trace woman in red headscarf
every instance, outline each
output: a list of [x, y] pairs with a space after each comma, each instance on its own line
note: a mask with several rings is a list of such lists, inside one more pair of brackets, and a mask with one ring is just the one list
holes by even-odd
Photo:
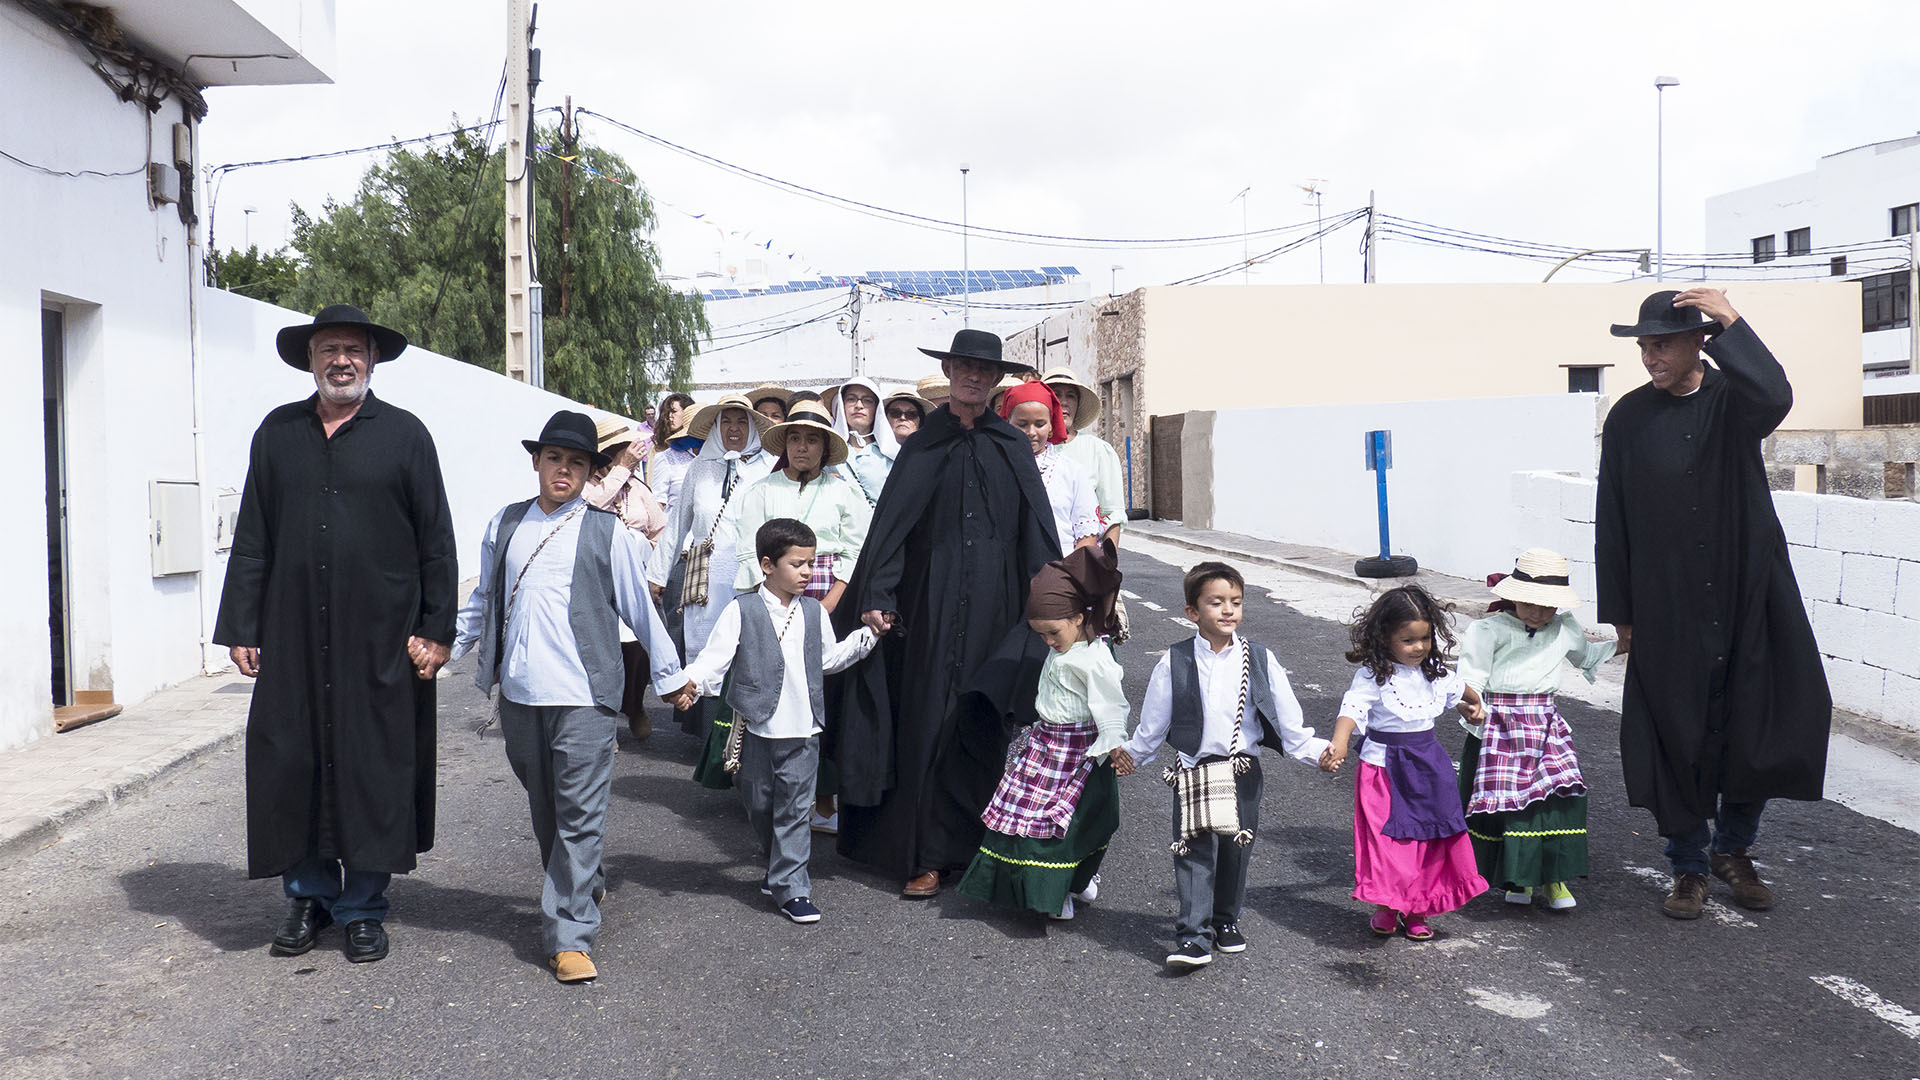
[[1054, 393], [1044, 383], [1035, 381], [1012, 387], [1001, 396], [999, 413], [1029, 439], [1050, 502], [1062, 552], [1097, 543], [1109, 524], [1099, 510], [1091, 476], [1081, 465], [1060, 453], [1059, 444], [1065, 442], [1070, 432]]

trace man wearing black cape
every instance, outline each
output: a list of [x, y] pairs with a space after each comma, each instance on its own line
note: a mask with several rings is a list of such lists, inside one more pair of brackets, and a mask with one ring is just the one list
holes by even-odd
[[1027, 439], [986, 406], [997, 381], [1018, 366], [1005, 362], [997, 335], [962, 329], [948, 351], [921, 350], [941, 360], [953, 393], [902, 446], [877, 505], [848, 593], [835, 616], [841, 634], [863, 621], [883, 637], [881, 647], [848, 674], [837, 722], [828, 732], [828, 746], [841, 774], [839, 852], [901, 878], [906, 897], [929, 897], [938, 890], [940, 872], [967, 867], [984, 833], [980, 817], [1003, 772], [1007, 735], [1001, 721], [1022, 703], [1029, 714], [1045, 647], [1023, 623], [1027, 585], [1035, 573], [1060, 554], [1048, 498]]
[[1719, 289], [1655, 292], [1642, 303], [1637, 324], [1611, 326], [1613, 336], [1636, 338], [1651, 382], [1624, 395], [1605, 419], [1596, 510], [1598, 618], [1615, 625], [1623, 653], [1630, 647], [1621, 723], [1622, 768], [1631, 804], [1652, 809], [1675, 877], [1662, 911], [1673, 918], [1698, 919], [1708, 895], [1710, 872], [1731, 887], [1733, 902], [1757, 911], [1771, 907], [1772, 897], [1748, 856], [1767, 799], [1820, 800], [1831, 714], [1828, 686], [1765, 478], [1761, 444], [1792, 408], [1792, 392], [1783, 368]]
[[434, 677], [454, 637], [458, 577], [453, 530], [434, 442], [415, 415], [376, 399], [369, 389], [374, 366], [398, 357], [408, 343], [399, 332], [373, 324], [356, 307], [337, 305], [323, 309], [311, 324], [281, 329], [276, 343], [283, 362], [312, 376], [317, 393], [269, 412], [255, 434], [213, 640], [228, 647], [241, 674], [258, 678], [245, 735], [249, 877], [280, 876], [292, 906], [270, 950], [280, 956], [305, 954], [330, 922], [345, 924], [347, 959], [367, 963], [387, 956], [385, 891], [391, 874], [409, 872], [433, 842], [436, 744]]

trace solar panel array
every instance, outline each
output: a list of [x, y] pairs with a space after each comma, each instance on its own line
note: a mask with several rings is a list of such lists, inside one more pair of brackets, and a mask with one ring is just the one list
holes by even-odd
[[822, 275], [815, 279], [795, 280], [758, 289], [718, 288], [701, 290], [703, 299], [715, 300], [849, 288], [859, 282], [921, 296], [944, 297], [1001, 290], [1065, 284], [1068, 277], [1079, 276], [1077, 268], [1070, 266], [1050, 266], [1032, 270], [984, 270], [965, 272], [958, 270], [883, 271], [873, 270], [857, 276]]

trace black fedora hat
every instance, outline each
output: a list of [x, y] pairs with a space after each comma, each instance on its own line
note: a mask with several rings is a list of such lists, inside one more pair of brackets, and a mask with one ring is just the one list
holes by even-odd
[[549, 419], [537, 440], [522, 440], [522, 444], [531, 454], [538, 455], [542, 447], [550, 446], [581, 451], [588, 455], [595, 470], [611, 464], [611, 457], [599, 450], [596, 424], [592, 418], [583, 413], [569, 410], [559, 410]]
[[380, 362], [392, 360], [408, 347], [407, 338], [398, 331], [375, 324], [358, 308], [350, 305], [338, 304], [325, 307], [315, 316], [312, 323], [285, 327], [278, 332], [276, 340], [277, 352], [287, 364], [301, 371], [309, 371], [308, 344], [315, 332], [332, 327], [351, 327], [363, 329], [373, 336]]
[[963, 329], [955, 333], [950, 349], [943, 351], [921, 347], [920, 351], [934, 358], [943, 360], [963, 359], [994, 364], [1004, 372], [1020, 370], [1024, 365], [1003, 359], [1002, 338], [989, 332]]
[[1640, 306], [1638, 320], [1634, 325], [1612, 324], [1610, 331], [1613, 336], [1627, 338], [1699, 331], [1714, 333], [1720, 329], [1719, 324], [1695, 308], [1681, 308], [1673, 306], [1673, 300], [1679, 293], [1675, 290], [1664, 290], [1653, 293], [1644, 299]]

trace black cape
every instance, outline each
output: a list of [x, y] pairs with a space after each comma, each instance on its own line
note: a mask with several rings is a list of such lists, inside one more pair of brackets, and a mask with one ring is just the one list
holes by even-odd
[[276, 876], [310, 855], [340, 859], [352, 870], [407, 872], [434, 840], [435, 683], [418, 679], [405, 649], [409, 635], [452, 643], [458, 588], [455, 541], [436, 450], [424, 425], [413, 415], [368, 394], [357, 414], [328, 438], [314, 407], [318, 396], [274, 409], [256, 430], [213, 641], [221, 645], [261, 648], [261, 671], [253, 694], [246, 736], [249, 875]]
[[1674, 835], [1716, 815], [1716, 794], [1732, 801], [1821, 798], [1831, 711], [1829, 688], [1766, 481], [1760, 442], [1787, 416], [1793, 397], [1784, 370], [1743, 319], [1710, 340], [1705, 352], [1713, 360], [1697, 393], [1680, 398], [1647, 384], [1628, 393], [1610, 411], [1603, 430], [1596, 513], [1598, 619], [1633, 628], [1621, 722], [1622, 765], [1630, 803], [1653, 810], [1662, 835]]
[[848, 674], [826, 745], [840, 772], [840, 853], [899, 876], [965, 867], [985, 830], [979, 819], [1003, 772], [1008, 733], [992, 709], [956, 710], [956, 701], [970, 689], [989, 702], [1019, 701], [1022, 684], [1028, 721], [1045, 646], [1024, 624], [1027, 583], [1045, 564], [1060, 555], [1049, 501], [1027, 439], [990, 410], [969, 430], [943, 405], [904, 443], [881, 494], [857, 567], [835, 618], [844, 634], [870, 609], [895, 612], [900, 629]]

